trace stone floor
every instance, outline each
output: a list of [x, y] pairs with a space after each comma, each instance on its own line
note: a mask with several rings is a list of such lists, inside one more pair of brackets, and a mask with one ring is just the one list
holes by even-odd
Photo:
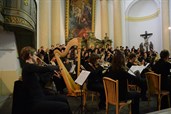
[[[88, 97], [86, 103], [87, 101], [86, 105], [86, 109], [88, 110], [86, 114], [105, 114], [105, 110], [99, 110], [98, 107], [98, 98], [96, 98], [92, 103], [91, 97]], [[151, 103], [150, 101], [150, 106], [148, 105], [148, 101], [140, 101], [140, 114], [144, 114], [155, 111], [157, 110], [156, 105], [157, 107], [155, 100], [156, 99], [152, 99]], [[80, 101], [80, 98], [76, 98], [68, 97], [68, 100], [70, 104], [70, 106], [73, 111], [74, 114], [75, 109], [76, 111], [78, 107], [79, 107], [81, 99]], [[115, 107], [113, 106], [109, 106], [109, 113], [107, 114], [115, 114]], [[129, 108], [126, 107], [122, 108], [120, 114], [128, 114], [128, 109]]]
[[[87, 97], [86, 110], [86, 114], [105, 114], [105, 110], [99, 110], [98, 107], [98, 98], [95, 98], [93, 102], [92, 103], [91, 96], [89, 96]], [[11, 114], [12, 104], [12, 95], [10, 96], [0, 96], [0, 114]], [[157, 110], [156, 105], [155, 99], [152, 99], [151, 103], [150, 101], [150, 106], [149, 106], [147, 101], [140, 101], [140, 114], [144, 114], [155, 111]], [[68, 99], [71, 109], [73, 113], [74, 114], [80, 114], [80, 112], [78, 110], [80, 105], [80, 101], [81, 101], [79, 97], [75, 98], [77, 97], [68, 97]], [[109, 114], [115, 114], [115, 108], [114, 106], [110, 106], [109, 109]], [[120, 114], [128, 114], [128, 110], [127, 107], [122, 108]]]

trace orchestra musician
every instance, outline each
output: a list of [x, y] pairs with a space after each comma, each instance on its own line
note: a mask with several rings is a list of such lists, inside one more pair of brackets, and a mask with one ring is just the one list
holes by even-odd
[[[63, 77], [61, 75], [61, 71], [60, 70], [55, 72], [57, 73], [52, 77], [52, 82], [53, 80], [52, 85], [54, 82], [57, 93], [64, 94], [65, 92], [64, 93], [64, 88], [66, 88], [66, 87]], [[53, 53], [51, 59], [50, 64], [54, 66], [58, 66], [56, 59], [54, 55]]]
[[[147, 69], [145, 69], [140, 73], [138, 70], [133, 73], [142, 81], [144, 82], [142, 83], [143, 85], [141, 88], [141, 100], [143, 101], [147, 101], [148, 100], [146, 96], [147, 86], [147, 84], [146, 79], [144, 75], [146, 75], [144, 74], [150, 70], [146, 68]], [[129, 59], [126, 65], [129, 70], [133, 65], [137, 65], [138, 66], [142, 65], [137, 59], [137, 57], [135, 53], [131, 53], [129, 56]], [[130, 80], [128, 80], [129, 84], [131, 84], [136, 85], [134, 81]]]
[[[64, 82], [63, 77], [61, 75], [60, 70], [56, 71], [55, 70], [55, 74], [52, 72], [42, 73], [38, 73], [39, 75], [39, 81], [43, 89], [45, 94], [48, 95], [55, 95], [59, 93], [62, 94], [64, 94], [64, 88], [66, 88], [66, 86]], [[57, 66], [57, 62], [55, 56], [54, 58], [54, 54], [50, 55], [52, 56], [50, 62], [50, 64], [47, 64], [47, 63], [43, 61], [43, 56], [42, 58], [41, 54], [38, 54], [37, 59], [37, 64], [40, 66], [49, 66], [54, 65], [52, 66]]]
[[118, 50], [116, 49], [112, 59], [112, 64], [107, 75], [107, 77], [109, 77], [115, 80], [118, 80], [119, 82], [119, 100], [121, 101], [125, 101], [131, 99], [132, 101], [131, 106], [132, 110], [132, 114], [139, 114], [139, 102], [140, 94], [136, 91], [128, 91], [128, 90], [127, 86], [128, 88], [127, 82], [128, 80], [132, 80], [134, 83], [135, 84], [138, 86], [142, 89], [144, 88], [143, 85], [144, 87], [144, 82], [137, 77], [132, 75], [128, 73], [127, 68], [125, 62], [125, 57], [124, 53], [120, 50]]
[[86, 70], [90, 71], [90, 73], [88, 77], [87, 85], [87, 89], [93, 91], [99, 92], [100, 96], [100, 101], [98, 105], [99, 107], [99, 109], [105, 109], [105, 93], [103, 83], [103, 79], [102, 81], [103, 76], [104, 76], [102, 72], [103, 72], [103, 68], [98, 64], [100, 59], [100, 57], [96, 54], [92, 53], [94, 54], [91, 54], [91, 55], [88, 62], [86, 63], [84, 67], [85, 67]]
[[58, 70], [58, 67], [54, 66], [41, 66], [37, 65], [37, 57], [35, 54], [35, 49], [29, 46], [25, 46], [27, 47], [22, 48], [20, 55], [22, 59], [24, 62], [24, 64], [22, 68], [22, 78], [25, 89], [28, 93], [28, 96], [25, 102], [29, 105], [28, 106], [27, 108], [29, 112], [29, 114], [60, 114], [58, 113], [65, 114], [70, 114], [72, 113], [70, 109], [70, 107], [67, 100], [65, 96], [46, 96], [43, 91], [41, 85], [40, 85], [38, 76], [40, 76], [39, 73], [48, 73], [46, 72], [56, 73], [53, 71]]
[[137, 61], [137, 57], [135, 53], [131, 53], [129, 56], [127, 64], [128, 69], [129, 67], [130, 69], [132, 65], [139, 65], [139, 62]]
[[[164, 51], [163, 49], [160, 53], [160, 59], [153, 65], [152, 70], [153, 71], [158, 74], [161, 74], [161, 90], [168, 90], [170, 93], [170, 99], [171, 97], [171, 63], [169, 62], [169, 58], [170, 54], [169, 51], [164, 49]], [[162, 109], [164, 108], [168, 108], [167, 100], [166, 102], [164, 98], [163, 98], [161, 107]], [[171, 104], [171, 99], [170, 102]]]

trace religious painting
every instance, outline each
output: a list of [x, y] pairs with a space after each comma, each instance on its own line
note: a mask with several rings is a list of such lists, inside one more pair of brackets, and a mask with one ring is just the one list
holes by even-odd
[[66, 41], [68, 41], [73, 38], [78, 37], [87, 37], [88, 35], [88, 33], [93, 32], [94, 34], [95, 14], [95, 6], [96, 0], [66, 0], [66, 7], [65, 30], [65, 37]]

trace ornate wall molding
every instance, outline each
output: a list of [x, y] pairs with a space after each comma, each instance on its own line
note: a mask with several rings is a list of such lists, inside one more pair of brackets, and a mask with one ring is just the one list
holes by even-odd
[[160, 12], [160, 10], [159, 8], [156, 12], [150, 15], [146, 16], [139, 17], [135, 17], [127, 16], [125, 17], [127, 21], [134, 22], [144, 21], [153, 19], [159, 16]]
[[4, 22], [7, 24], [16, 25], [16, 26], [20, 26], [31, 29], [32, 30], [36, 29], [35, 28], [35, 27], [31, 25], [28, 21], [20, 17], [14, 16], [5, 16]]
[[11, 0], [13, 1], [9, 0], [0, 0], [1, 1], [3, 1], [3, 6], [4, 4], [2, 12], [4, 20], [3, 24], [6, 25], [11, 25], [15, 27], [15, 26], [18, 27], [22, 27], [29, 30], [34, 31], [36, 31], [37, 15], [37, 10], [36, 1], [34, 0]]

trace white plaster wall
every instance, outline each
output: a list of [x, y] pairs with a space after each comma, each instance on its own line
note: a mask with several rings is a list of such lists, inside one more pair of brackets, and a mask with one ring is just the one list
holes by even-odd
[[0, 95], [10, 95], [13, 91], [14, 81], [18, 79], [21, 74], [21, 70], [19, 62], [17, 50], [15, 38], [14, 33], [12, 32], [3, 31], [3, 29], [0, 29]]
[[126, 10], [132, 2], [138, 1], [136, 0], [124, 0], [121, 2], [124, 2], [124, 6], [123, 8], [126, 12]]
[[149, 43], [151, 41], [153, 43], [154, 47], [155, 50], [159, 52], [160, 52], [161, 48], [162, 50], [162, 46], [161, 41], [162, 43], [161, 29], [160, 29], [158, 24], [156, 23], [160, 23], [160, 21], [157, 17], [157, 19], [155, 19], [148, 21], [139, 23], [133, 22], [129, 22], [129, 26], [128, 27], [129, 31], [129, 35], [128, 37], [130, 45], [130, 47], [135, 46], [137, 48], [139, 47], [140, 43], [144, 43], [144, 40], [141, 36], [140, 38], [140, 34], [144, 34], [145, 32], [146, 31], [150, 33], [154, 33], [153, 34], [149, 39]]
[[129, 16], [138, 16], [136, 17], [142, 16], [146, 16], [151, 14], [155, 12], [156, 10], [156, 8], [158, 8], [157, 4], [153, 1], [155, 0], [140, 0], [136, 2], [135, 2], [130, 9], [128, 13], [129, 13]]
[[[130, 47], [135, 46], [137, 49], [142, 41], [142, 43], [144, 43], [144, 39], [139, 35], [145, 33], [145, 31], [147, 31], [153, 34], [149, 40], [149, 42], [151, 41], [153, 43], [154, 47], [155, 50], [159, 52], [162, 48], [162, 33], [161, 27], [162, 29], [161, 22], [161, 14], [159, 16], [153, 19], [144, 21], [136, 22], [126, 22], [126, 31], [127, 36], [126, 36], [128, 40], [127, 41], [128, 46]], [[134, 1], [134, 3], [126, 13], [127, 13], [126, 15], [130, 17], [142, 17], [147, 16], [153, 14], [157, 11], [159, 7], [154, 0], [136, 0], [137, 2]], [[161, 11], [159, 12], [161, 13]]]
[[0, 31], [0, 40], [1, 38], [0, 43], [0, 71], [15, 71], [20, 67], [18, 57], [16, 45], [14, 33], [13, 32], [9, 32], [1, 30]]

